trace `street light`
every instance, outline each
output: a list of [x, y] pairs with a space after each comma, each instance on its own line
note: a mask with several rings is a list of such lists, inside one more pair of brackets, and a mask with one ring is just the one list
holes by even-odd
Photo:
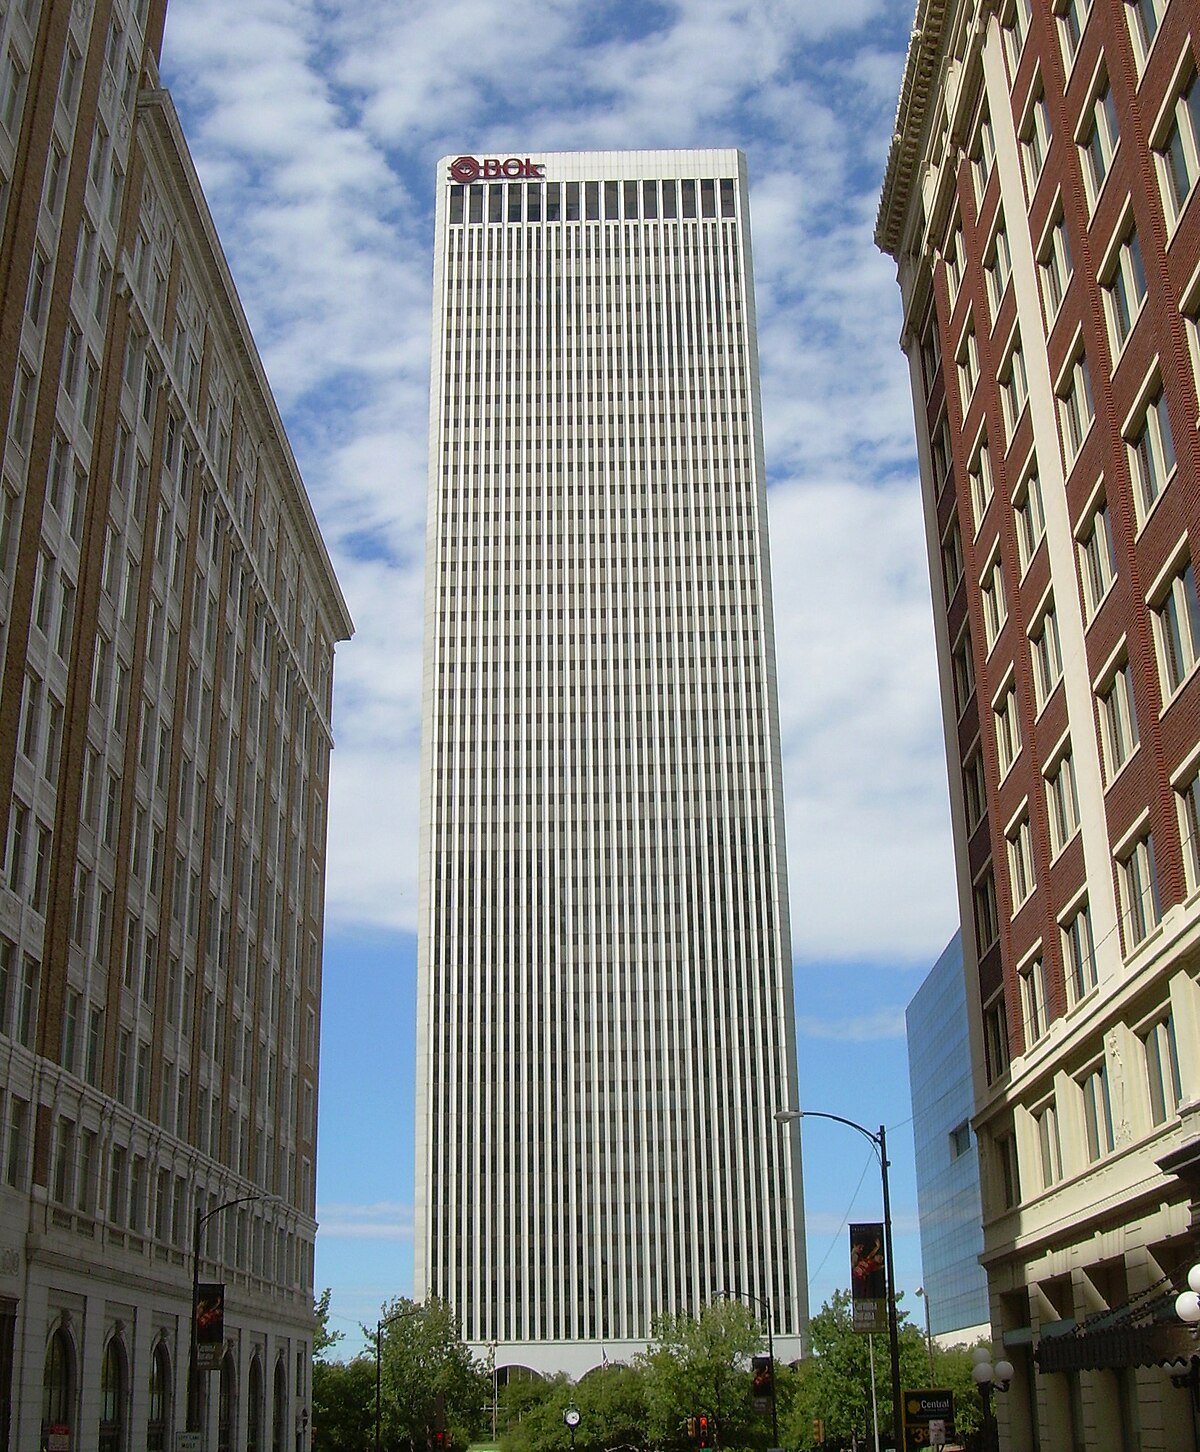
[[[1194, 1353], [1189, 1359], [1181, 1357], [1166, 1367], [1173, 1385], [1189, 1391], [1192, 1413], [1194, 1445], [1200, 1449], [1200, 1361]], [[1195, 1264], [1188, 1272], [1188, 1288], [1176, 1298], [1175, 1309], [1177, 1317], [1188, 1326], [1194, 1338], [1200, 1333], [1200, 1264]]]
[[377, 1321], [377, 1329], [375, 1347], [375, 1421], [374, 1452], [381, 1452], [381, 1343], [384, 1329], [407, 1316], [415, 1314], [422, 1309], [421, 1304], [411, 1304], [401, 1308], [392, 1314]]
[[773, 1349], [773, 1334], [771, 1302], [766, 1298], [762, 1298], [741, 1290], [731, 1290], [727, 1288], [721, 1293], [727, 1299], [737, 1296], [760, 1307], [765, 1311], [767, 1329], [768, 1349], [771, 1377], [771, 1397], [772, 1441], [773, 1447], [778, 1447], [779, 1443], [777, 1412], [777, 1397], [775, 1383], [775, 1365]]
[[264, 1196], [257, 1194], [250, 1194], [224, 1201], [202, 1214], [198, 1203], [194, 1215], [192, 1258], [192, 1305], [189, 1350], [189, 1392], [187, 1424], [187, 1431], [200, 1431], [200, 1406], [197, 1339], [197, 1313], [199, 1298], [199, 1268], [201, 1249], [201, 1234], [203, 1226], [216, 1215], [237, 1205], [262, 1200]]
[[999, 1449], [998, 1429], [992, 1403], [992, 1389], [1002, 1392], [1007, 1390], [1014, 1374], [1014, 1369], [1011, 1363], [1004, 1359], [992, 1361], [992, 1348], [980, 1345], [972, 1353], [972, 1377], [978, 1387], [983, 1411], [988, 1447]]
[[821, 1118], [842, 1124], [857, 1131], [870, 1141], [877, 1155], [881, 1170], [888, 1299], [888, 1320], [892, 1401], [892, 1440], [897, 1447], [903, 1435], [898, 1334], [890, 1196], [886, 1142], [886, 1126], [881, 1124], [877, 1134], [854, 1121], [831, 1113], [786, 1108], [775, 1112], [775, 1120], [784, 1125], [808, 1117]]
[[930, 1388], [934, 1388], [935, 1382], [933, 1341], [931, 1329], [931, 1310], [930, 1301], [927, 1291], [922, 1287], [917, 1287], [916, 1296], [923, 1299], [924, 1303], [926, 1327], [926, 1338], [929, 1367]]

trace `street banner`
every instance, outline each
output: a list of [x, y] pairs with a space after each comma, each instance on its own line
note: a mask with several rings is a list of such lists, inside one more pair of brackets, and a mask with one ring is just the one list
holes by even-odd
[[754, 1413], [765, 1416], [770, 1409], [773, 1393], [773, 1370], [770, 1356], [760, 1355], [752, 1358], [752, 1402]]
[[884, 1333], [888, 1328], [887, 1313], [886, 1262], [884, 1247], [884, 1226], [880, 1223], [850, 1224], [850, 1254], [853, 1330], [861, 1334]]
[[197, 1288], [197, 1295], [194, 1310], [196, 1338], [197, 1366], [198, 1371], [211, 1371], [219, 1369], [224, 1353], [224, 1328], [223, 1324], [225, 1288], [221, 1283], [200, 1283]]

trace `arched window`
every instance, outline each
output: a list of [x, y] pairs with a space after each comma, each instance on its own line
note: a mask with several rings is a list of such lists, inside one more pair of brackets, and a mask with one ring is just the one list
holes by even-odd
[[274, 1384], [272, 1428], [272, 1452], [287, 1452], [286, 1418], [288, 1397], [284, 1358], [282, 1354], [277, 1361], [275, 1371]]
[[217, 1452], [231, 1452], [234, 1447], [236, 1434], [236, 1368], [232, 1352], [226, 1351], [221, 1366], [219, 1395]]
[[147, 1430], [147, 1452], [166, 1452], [171, 1419], [171, 1369], [169, 1356], [165, 1345], [161, 1342], [156, 1346], [151, 1360]]
[[101, 1370], [101, 1398], [98, 1452], [122, 1452], [124, 1444], [124, 1416], [126, 1379], [124, 1351], [119, 1341], [114, 1337], [109, 1341], [104, 1353]]
[[262, 1452], [262, 1431], [264, 1411], [263, 1400], [264, 1393], [262, 1368], [260, 1358], [256, 1354], [250, 1365], [248, 1384], [247, 1430], [246, 1452]]
[[65, 1427], [69, 1447], [75, 1446], [73, 1419], [75, 1398], [75, 1367], [73, 1350], [65, 1329], [59, 1328], [53, 1334], [48, 1345], [44, 1364], [43, 1391], [42, 1440], [45, 1446], [51, 1428], [60, 1439]]

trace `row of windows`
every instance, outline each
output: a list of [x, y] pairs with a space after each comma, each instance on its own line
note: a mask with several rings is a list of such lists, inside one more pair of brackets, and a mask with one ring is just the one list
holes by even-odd
[[715, 218], [727, 218], [736, 217], [734, 179], [683, 179], [569, 182], [494, 182], [486, 184], [451, 184], [449, 191], [449, 220], [452, 225], [490, 223], [600, 221]]

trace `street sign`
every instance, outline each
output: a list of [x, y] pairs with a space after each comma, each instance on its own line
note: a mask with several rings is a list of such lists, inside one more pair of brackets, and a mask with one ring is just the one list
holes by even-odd
[[[923, 1452], [928, 1447], [943, 1446], [954, 1433], [954, 1405], [953, 1392], [945, 1389], [903, 1391], [902, 1397], [905, 1452]], [[935, 1441], [935, 1428], [941, 1439]]]

